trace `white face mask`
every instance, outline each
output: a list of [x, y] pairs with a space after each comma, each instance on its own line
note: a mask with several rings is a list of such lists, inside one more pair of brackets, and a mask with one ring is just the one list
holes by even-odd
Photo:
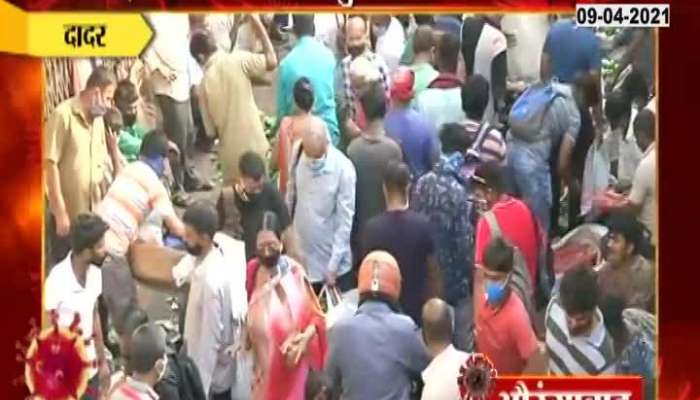
[[374, 32], [377, 37], [380, 37], [387, 33], [388, 27], [389, 26], [384, 26], [374, 25], [373, 28]]

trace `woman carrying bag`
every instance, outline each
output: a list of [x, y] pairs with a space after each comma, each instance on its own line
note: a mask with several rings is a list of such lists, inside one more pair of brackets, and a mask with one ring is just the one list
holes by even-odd
[[246, 286], [249, 298], [249, 310], [247, 320], [247, 347], [252, 349], [254, 361], [252, 391], [252, 398], [258, 400], [302, 400], [309, 369], [322, 370], [327, 347], [325, 330], [325, 320], [318, 301], [301, 265], [282, 253], [282, 246], [277, 226], [276, 216], [272, 213], [265, 212], [263, 226], [257, 237], [257, 257], [249, 262]]

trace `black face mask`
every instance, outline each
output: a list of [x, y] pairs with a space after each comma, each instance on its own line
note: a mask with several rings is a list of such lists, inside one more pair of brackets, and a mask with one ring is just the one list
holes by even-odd
[[365, 52], [366, 47], [363, 45], [359, 45], [361, 46], [350, 46], [347, 48], [348, 52], [353, 58], [357, 57], [361, 55]]
[[258, 252], [257, 256], [260, 263], [265, 266], [270, 268], [275, 267], [278, 263], [281, 256], [281, 250], [277, 248], [272, 248], [268, 247], [268, 248]]
[[234, 188], [238, 196], [237, 196], [242, 202], [247, 203], [254, 203], [257, 199], [260, 193], [251, 193], [245, 190], [245, 188], [241, 185], [235, 184]]
[[134, 113], [135, 114], [128, 114], [124, 113], [126, 114], [122, 114], [123, 122], [125, 127], [130, 127], [134, 125], [138, 116]]
[[258, 198], [260, 193], [252, 193], [245, 191], [245, 196], [246, 200], [245, 201], [252, 203], [256, 202]]
[[186, 249], [188, 253], [196, 257], [200, 256], [202, 254], [203, 250], [202, 246], [201, 245], [197, 245], [191, 246], [193, 245], [186, 244]]

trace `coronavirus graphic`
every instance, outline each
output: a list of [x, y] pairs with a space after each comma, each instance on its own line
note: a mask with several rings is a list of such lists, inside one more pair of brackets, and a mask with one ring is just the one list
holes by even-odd
[[458, 383], [460, 391], [461, 400], [486, 400], [489, 396], [494, 384], [494, 381], [497, 376], [497, 372], [492, 363], [485, 355], [478, 353], [471, 354], [460, 369], [460, 373], [458, 377]]
[[51, 327], [40, 332], [35, 326], [30, 333], [30, 344], [24, 356], [25, 367], [24, 380], [31, 394], [33, 399], [54, 400], [68, 400], [80, 398], [86, 391], [90, 370], [94, 363], [87, 360], [86, 349], [87, 341], [83, 339], [81, 330], [79, 329], [80, 317], [76, 312], [72, 324], [67, 328], [58, 325], [58, 313], [51, 311]]

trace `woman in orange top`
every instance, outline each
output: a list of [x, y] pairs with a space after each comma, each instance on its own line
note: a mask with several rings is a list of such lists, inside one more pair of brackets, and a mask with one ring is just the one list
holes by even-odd
[[263, 227], [257, 237], [257, 257], [248, 263], [247, 286], [250, 301], [247, 321], [248, 345], [253, 351], [254, 361], [252, 391], [252, 398], [258, 400], [304, 400], [305, 385], [310, 368], [317, 370], [322, 369], [327, 347], [324, 318], [317, 298], [314, 293], [302, 267], [294, 260], [281, 254], [282, 246], [278, 232], [269, 226], [277, 224], [273, 213], [265, 213]]
[[311, 113], [314, 102], [313, 88], [310, 82], [305, 76], [296, 81], [293, 90], [294, 100], [297, 111], [294, 115], [284, 117], [280, 123], [279, 134], [277, 146], [277, 155], [276, 159], [279, 170], [279, 190], [283, 197], [286, 193], [288, 179], [290, 168], [290, 163], [294, 163], [296, 155], [292, 154], [295, 145], [301, 138], [303, 130], [312, 114]]

